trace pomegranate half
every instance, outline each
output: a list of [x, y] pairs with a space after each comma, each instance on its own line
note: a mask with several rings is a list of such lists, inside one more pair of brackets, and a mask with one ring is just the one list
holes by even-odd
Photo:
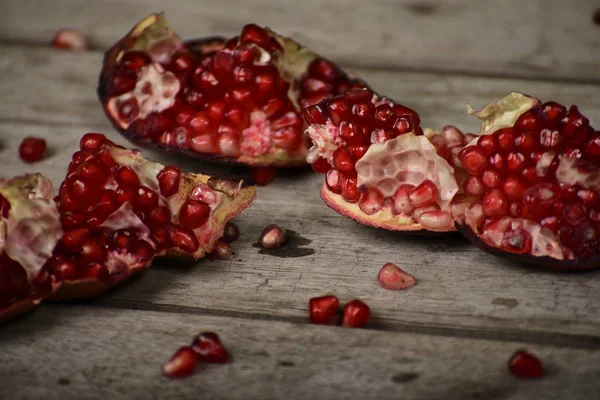
[[302, 108], [355, 87], [364, 87], [363, 83], [351, 78], [333, 63], [313, 53], [293, 40], [253, 24], [244, 26], [240, 35], [229, 39], [214, 37], [183, 42], [170, 27], [162, 14], [153, 14], [141, 21], [122, 39], [106, 52], [98, 86], [98, 94], [106, 115], [117, 129], [131, 141], [142, 146], [150, 146], [195, 157], [256, 166], [296, 166], [305, 164], [308, 142], [303, 133], [305, 127], [300, 112]]
[[426, 136], [420, 126], [420, 118], [414, 110], [380, 97], [368, 89], [355, 89], [333, 98], [324, 100], [304, 110], [304, 116], [309, 125], [307, 133], [314, 143], [306, 158], [315, 171], [326, 174], [320, 195], [327, 205], [341, 214], [349, 217], [365, 225], [391, 230], [406, 231], [427, 231], [442, 232], [455, 230], [450, 211], [450, 202], [459, 189], [454, 174], [454, 167], [437, 152], [432, 140], [439, 146], [440, 152], [450, 160], [452, 155], [449, 149], [464, 145], [465, 135], [454, 128], [448, 127], [441, 132], [428, 131]]
[[457, 226], [470, 240], [488, 252], [553, 269], [564, 270], [594, 268], [600, 266], [600, 133], [590, 126], [589, 121], [574, 105], [569, 108], [554, 102], [543, 103], [538, 99], [514, 91], [496, 104], [491, 104], [476, 112], [469, 108], [469, 112], [482, 120], [481, 136], [471, 142], [457, 155], [467, 175], [463, 185], [464, 194], [456, 197], [451, 207]]

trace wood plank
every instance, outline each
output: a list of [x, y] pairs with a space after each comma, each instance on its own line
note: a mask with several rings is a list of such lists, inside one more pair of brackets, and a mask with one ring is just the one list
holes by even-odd
[[[518, 342], [503, 342], [375, 331], [203, 316], [193, 316], [130, 310], [111, 310], [95, 307], [47, 306], [2, 328], [0, 347], [0, 397], [27, 399], [47, 398], [60, 399], [182, 398], [225, 399], [273, 398], [316, 399], [376, 398], [381, 399], [461, 399], [474, 398], [497, 399], [588, 399], [600, 389], [600, 351], [533, 345], [525, 346], [543, 359], [547, 372], [545, 378], [535, 381], [521, 381], [509, 374], [506, 363], [512, 353], [525, 345]], [[179, 346], [187, 344], [196, 333], [208, 330], [217, 332], [232, 354], [233, 360], [229, 365], [211, 366], [184, 380], [169, 380], [161, 375], [159, 367]]]
[[[11, 78], [0, 81], [0, 92], [5, 100], [0, 110], [0, 121], [21, 121], [45, 124], [76, 124], [95, 129], [101, 128], [112, 130], [103, 113], [96, 97], [96, 87], [102, 56], [99, 52], [72, 53], [40, 48], [33, 50], [29, 47], [0, 45], [0, 74]], [[367, 69], [358, 69], [354, 71], [368, 81], [375, 90], [417, 110], [420, 114], [424, 126], [438, 128], [451, 123], [471, 132], [479, 128], [478, 120], [468, 115], [465, 106], [468, 101], [476, 108], [499, 100], [511, 91], [516, 90], [536, 96], [544, 100], [552, 100], [568, 104], [578, 104], [582, 112], [590, 118], [592, 124], [600, 125], [600, 99], [597, 95], [600, 89], [600, 84], [589, 84], [536, 81], [510, 78], [504, 79], [468, 76], [444, 73], [403, 72]]]
[[[443, 237], [414, 237], [361, 226], [327, 208], [319, 197], [320, 176], [308, 173], [281, 176], [274, 184], [259, 188], [256, 202], [236, 220], [242, 232], [241, 238], [233, 244], [234, 257], [230, 261], [201, 262], [190, 266], [161, 261], [133, 281], [99, 298], [97, 303], [111, 306], [173, 310], [194, 314], [200, 313], [233, 315], [265, 319], [285, 319], [299, 322], [307, 320], [306, 306], [309, 298], [328, 293], [337, 294], [343, 302], [359, 296], [370, 305], [374, 313], [373, 327], [507, 340], [514, 339], [527, 341], [600, 347], [600, 274], [596, 272], [573, 274], [559, 273], [526, 268], [481, 252], [456, 234]], [[58, 185], [71, 153], [75, 151], [82, 128], [2, 123], [0, 133], [4, 141], [0, 159], [4, 166], [0, 175], [8, 176], [42, 170]], [[298, 233], [307, 243], [302, 245], [298, 239], [276, 255], [263, 254], [253, 246], [262, 229], [269, 223], [277, 223]], [[16, 150], [20, 136], [25, 134], [42, 135], [52, 139], [54, 154], [38, 164], [25, 165], [18, 160]], [[386, 262], [394, 262], [417, 277], [418, 285], [403, 292], [390, 292], [379, 287], [376, 278], [378, 270]], [[209, 172], [236, 172], [230, 168], [194, 162], [182, 163], [183, 168]], [[148, 151], [149, 157], [169, 162], [169, 157]], [[113, 134], [120, 144], [125, 142]]]
[[166, 5], [162, 0], [116, 0], [104, 1], [58, 0], [54, 1], [22, 0], [4, 5], [0, 35], [0, 40], [47, 44], [58, 28], [75, 25], [87, 35], [95, 46], [105, 49], [128, 31], [139, 20], [150, 13], [164, 10], [172, 23], [185, 39], [217, 34], [224, 35], [238, 34], [244, 23], [252, 21], [269, 26], [282, 33], [291, 36], [329, 58], [347, 65], [471, 72], [503, 75], [598, 81], [600, 37], [592, 19], [593, 13], [598, 4], [592, 0], [571, 2], [567, 8], [562, 0], [505, 1], [485, 0], [387, 0], [366, 4], [361, 0], [309, 0], [282, 5], [278, 0], [232, 1], [206, 0], [200, 4], [193, 0], [185, 0]]

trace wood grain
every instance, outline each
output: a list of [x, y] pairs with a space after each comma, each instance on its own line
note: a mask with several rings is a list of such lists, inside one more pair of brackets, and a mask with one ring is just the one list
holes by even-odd
[[182, 0], [172, 4], [159, 0], [112, 0], [100, 2], [92, 0], [56, 0], [51, 2], [38, 0], [9, 1], [3, 8], [0, 40], [47, 44], [56, 30], [66, 26], [76, 26], [89, 37], [94, 46], [105, 49], [126, 33], [139, 20], [151, 13], [164, 10], [175, 28], [184, 38], [238, 34], [244, 24], [253, 21], [268, 26], [305, 44], [327, 57], [347, 65], [360, 66], [473, 72], [487, 74], [597, 81], [600, 62], [600, 28], [593, 23], [593, 14], [598, 5], [594, 0], [571, 1], [567, 8], [562, 0], [533, 0], [525, 2], [518, 0], [389, 0], [367, 3], [361, 0], [309, 0], [283, 3], [277, 0], [232, 0], [225, 2], [218, 0]]
[[[192, 398], [213, 399], [333, 399], [367, 398], [380, 399], [532, 399], [588, 399], [600, 389], [600, 352], [529, 344], [526, 348], [542, 358], [547, 375], [538, 381], [521, 381], [508, 373], [507, 362], [513, 352], [525, 345], [518, 342], [503, 342], [329, 327], [128, 310], [111, 310], [95, 307], [47, 306], [2, 328], [0, 347], [0, 398], [39, 399], [122, 399]], [[187, 345], [199, 331], [216, 331], [232, 354], [233, 361], [226, 365], [212, 365], [183, 380], [169, 380], [161, 375], [160, 366], [180, 346]]]

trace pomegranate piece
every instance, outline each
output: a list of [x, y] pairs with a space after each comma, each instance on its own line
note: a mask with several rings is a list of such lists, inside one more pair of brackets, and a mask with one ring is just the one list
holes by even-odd
[[359, 328], [364, 326], [368, 321], [370, 317], [370, 308], [363, 302], [361, 300], [355, 299], [346, 304], [343, 311], [342, 326], [347, 327]]
[[381, 286], [386, 289], [391, 290], [401, 290], [414, 285], [416, 283], [415, 278], [411, 275], [404, 271], [393, 263], [385, 263], [378, 273], [378, 280]]
[[534, 379], [541, 378], [544, 374], [542, 362], [534, 355], [524, 350], [519, 350], [513, 354], [509, 361], [509, 371], [515, 376], [525, 379]]
[[270, 183], [275, 179], [276, 175], [276, 169], [271, 167], [259, 167], [251, 169], [251, 176], [255, 183], [259, 186], [264, 186]]
[[198, 356], [199, 361], [210, 363], [227, 363], [230, 359], [229, 353], [220, 340], [219, 336], [212, 332], [203, 332], [196, 336], [193, 341], [191, 347]]
[[192, 374], [196, 369], [199, 359], [198, 355], [190, 345], [185, 347], [182, 347], [165, 363], [161, 366], [161, 370], [164, 375], [170, 378], [183, 378]]
[[538, 99], [514, 92], [496, 104], [487, 106], [477, 112], [469, 111], [482, 120], [481, 136], [459, 151], [458, 156], [466, 175], [463, 187], [466, 195], [455, 198], [452, 203], [452, 213], [458, 227], [468, 238], [484, 250], [499, 255], [514, 258], [521, 262], [562, 270], [595, 268], [600, 266], [600, 227], [597, 216], [600, 211], [600, 146], [600, 132], [591, 127], [588, 120], [575, 105], [568, 108], [555, 102], [543, 103]]
[[283, 245], [287, 240], [286, 231], [275, 224], [271, 224], [264, 228], [260, 236], [259, 240], [263, 248], [268, 249], [277, 248]]
[[210, 38], [184, 42], [171, 29], [162, 14], [153, 14], [144, 19], [106, 53], [99, 81], [98, 94], [106, 115], [118, 130], [134, 143], [144, 146], [152, 146], [198, 158], [206, 158], [255, 166], [296, 166], [304, 164], [308, 146], [303, 134], [306, 127], [301, 114], [301, 109], [354, 87], [364, 87], [364, 83], [351, 78], [336, 65], [312, 52], [290, 39], [254, 24], [244, 26], [241, 34], [230, 39]]
[[[453, 127], [445, 127], [442, 132], [424, 131], [420, 126], [420, 118], [414, 110], [380, 97], [368, 89], [351, 89], [343, 95], [324, 100], [305, 109], [303, 115], [309, 125], [307, 132], [313, 143], [307, 156], [315, 171], [326, 174], [321, 190], [321, 197], [330, 208], [365, 225], [391, 230], [408, 231], [424, 230], [442, 232], [455, 230], [450, 211], [450, 202], [459, 189], [453, 170], [458, 163], [457, 152], [466, 144], [469, 137]], [[425, 210], [438, 212], [421, 218]]]
[[325, 296], [312, 298], [309, 301], [309, 306], [310, 320], [312, 324], [316, 324], [327, 325], [331, 323], [338, 309], [340, 304], [339, 300], [336, 296], [332, 295]]
[[52, 39], [52, 43], [53, 47], [77, 52], [87, 50], [89, 47], [88, 41], [84, 35], [78, 30], [73, 28], [65, 28], [57, 31], [54, 35]]
[[24, 138], [19, 147], [19, 155], [21, 159], [25, 162], [29, 163], [33, 163], [39, 161], [43, 159], [46, 148], [46, 143], [45, 139], [41, 138], [31, 137]]

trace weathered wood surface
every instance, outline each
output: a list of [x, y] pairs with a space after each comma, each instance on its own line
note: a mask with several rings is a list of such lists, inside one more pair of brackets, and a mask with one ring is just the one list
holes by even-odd
[[95, 47], [106, 48], [127, 32], [139, 20], [150, 13], [164, 10], [172, 24], [185, 39], [217, 34], [230, 35], [237, 34], [245, 23], [252, 21], [269, 26], [283, 34], [289, 35], [332, 59], [349, 65], [453, 71], [597, 81], [600, 62], [600, 26], [593, 24], [593, 13], [600, 5], [594, 0], [565, 1], [559, 0], [484, 0], [389, 0], [373, 2], [358, 0], [312, 0], [283, 2], [276, 0], [203, 0], [185, 0], [169, 3], [159, 0], [115, 0], [98, 2], [93, 0], [19, 0], [4, 5], [0, 25], [0, 40], [46, 44], [57, 29], [66, 26], [76, 26], [89, 36]]
[[[51, 306], [46, 312], [38, 311], [18, 319], [1, 331], [0, 350], [0, 399], [49, 399], [140, 399], [191, 398], [214, 399], [399, 399], [591, 399], [600, 389], [600, 352], [562, 347], [526, 345], [544, 360], [547, 375], [538, 381], [519, 381], [508, 372], [507, 362], [513, 352], [526, 344], [517, 342], [504, 342], [306, 325], [131, 310], [113, 310], [84, 306]], [[180, 346], [188, 344], [199, 331], [217, 331], [232, 354], [233, 362], [223, 366], [211, 365], [185, 380], [173, 381], [161, 376], [160, 366]]]

